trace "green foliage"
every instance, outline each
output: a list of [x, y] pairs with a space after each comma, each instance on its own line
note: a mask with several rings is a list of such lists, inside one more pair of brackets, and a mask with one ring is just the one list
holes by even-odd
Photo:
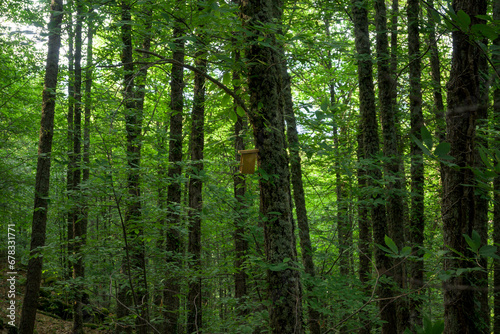
[[[444, 330], [444, 321], [442, 320], [437, 320], [433, 321], [430, 317], [426, 316], [423, 319], [423, 327], [417, 328], [415, 332], [415, 333], [420, 334], [442, 334]], [[413, 332], [406, 328], [405, 333], [406, 334], [410, 334]]]

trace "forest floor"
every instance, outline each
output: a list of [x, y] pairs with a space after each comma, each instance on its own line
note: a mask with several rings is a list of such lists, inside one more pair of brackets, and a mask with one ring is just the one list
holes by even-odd
[[[9, 277], [7, 267], [7, 259], [2, 256], [0, 259], [0, 334], [9, 334], [8, 323], [12, 320], [7, 316], [11, 313], [8, 309], [11, 299], [9, 296], [10, 282], [8, 281]], [[35, 333], [40, 334], [68, 334], [72, 333], [72, 328], [73, 324], [71, 320], [66, 321], [55, 316], [50, 316], [49, 313], [42, 314], [41, 312], [37, 312], [35, 327]], [[16, 295], [15, 300], [15, 321], [16, 325], [19, 325], [21, 310], [22, 298], [24, 291], [24, 286], [21, 285], [19, 281], [25, 279], [26, 273], [24, 270], [18, 270], [17, 272], [15, 288]], [[100, 334], [109, 333], [109, 331], [100, 330], [89, 328], [85, 328], [85, 333], [90, 334]]]

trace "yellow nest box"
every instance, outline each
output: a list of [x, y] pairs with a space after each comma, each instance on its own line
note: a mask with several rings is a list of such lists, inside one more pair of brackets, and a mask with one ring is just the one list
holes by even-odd
[[240, 164], [240, 173], [245, 174], [253, 174], [255, 171], [255, 165], [258, 155], [259, 150], [257, 149], [250, 149], [248, 150], [240, 150], [237, 152], [241, 155]]

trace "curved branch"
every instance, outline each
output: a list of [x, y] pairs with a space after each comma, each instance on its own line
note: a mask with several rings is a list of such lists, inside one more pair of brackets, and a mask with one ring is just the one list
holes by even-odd
[[220, 88], [226, 93], [232, 97], [233, 97], [237, 104], [244, 110], [247, 115], [251, 114], [249, 110], [246, 106], [242, 99], [229, 88], [219, 81], [213, 77], [207, 74], [193, 66], [174, 60], [175, 59], [166, 58], [154, 52], [147, 50], [139, 49], [135, 49], [135, 51], [151, 55], [160, 58], [161, 62], [156, 62], [153, 64], [167, 63], [179, 65], [194, 72], [197, 72], [216, 85]]

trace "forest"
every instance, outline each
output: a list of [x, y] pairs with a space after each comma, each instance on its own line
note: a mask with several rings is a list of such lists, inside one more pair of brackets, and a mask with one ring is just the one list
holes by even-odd
[[500, 0], [74, 0], [7, 0], [0, 11], [0, 211], [2, 231], [0, 239], [0, 333], [214, 334], [219, 333], [325, 334], [329, 333], [438, 334], [500, 333], [500, 90]]

